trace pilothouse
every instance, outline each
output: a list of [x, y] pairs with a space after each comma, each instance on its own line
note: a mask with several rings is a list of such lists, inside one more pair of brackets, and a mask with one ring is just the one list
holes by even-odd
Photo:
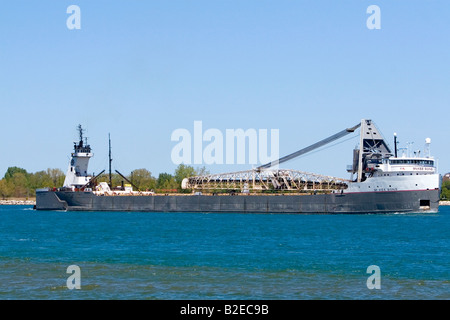
[[93, 156], [90, 145], [87, 144], [87, 138], [84, 138], [83, 135], [84, 130], [82, 129], [81, 125], [78, 126], [79, 138], [79, 142], [74, 142], [74, 151], [71, 155], [71, 159], [69, 165], [66, 175], [63, 187], [71, 189], [79, 189], [86, 185], [90, 182], [91, 176], [87, 174], [89, 159]]
[[396, 134], [394, 134], [394, 139], [395, 149], [393, 154], [389, 147], [371, 120], [365, 120], [362, 124], [362, 130], [361, 139], [359, 148], [354, 150], [354, 156], [353, 165], [349, 167], [348, 171], [352, 173], [352, 181], [354, 174], [357, 174], [357, 179], [354, 181], [361, 182], [371, 177], [396, 175], [431, 174], [435, 173], [434, 159], [429, 155], [429, 146], [432, 139], [426, 138], [425, 157], [420, 157], [420, 151], [414, 152], [414, 157], [404, 153], [398, 158], [398, 152]]

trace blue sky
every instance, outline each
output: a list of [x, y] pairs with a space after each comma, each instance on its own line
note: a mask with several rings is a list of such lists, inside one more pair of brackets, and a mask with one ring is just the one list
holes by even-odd
[[[176, 166], [171, 159], [171, 150], [177, 143], [170, 140], [173, 130], [184, 128], [193, 132], [194, 120], [202, 121], [204, 130], [215, 127], [225, 133], [225, 129], [280, 129], [280, 155], [288, 154], [356, 124], [363, 118], [373, 119], [392, 146], [392, 134], [396, 131], [402, 148], [412, 141], [414, 149], [422, 149], [426, 138], [432, 138], [431, 152], [439, 161], [439, 172], [450, 172], [450, 155], [448, 139], [448, 117], [450, 106], [450, 1], [383, 1], [377, 0], [319, 1], [203, 0], [153, 1], [70, 1], [2, 1], [0, 8], [0, 99], [1, 134], [0, 177], [11, 166], [19, 166], [31, 173], [53, 167], [66, 170], [73, 141], [77, 139], [76, 125], [83, 124], [95, 155], [90, 164], [90, 172], [99, 172], [108, 166], [108, 132], [112, 139], [114, 168], [127, 174], [133, 169], [146, 168], [156, 176], [162, 172], [173, 173]], [[352, 150], [358, 142], [356, 137], [322, 151], [286, 163], [283, 167], [347, 178], [346, 165], [352, 162]], [[66, 25], [68, 5], [77, 4], [81, 10], [81, 30], [69, 30]], [[366, 25], [368, 5], [377, 4], [381, 10], [381, 30], [369, 30]], [[250, 169], [252, 165], [207, 165], [207, 169], [214, 173]]]

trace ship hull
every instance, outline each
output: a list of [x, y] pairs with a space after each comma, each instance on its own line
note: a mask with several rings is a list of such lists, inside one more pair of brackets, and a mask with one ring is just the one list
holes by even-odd
[[339, 213], [347, 214], [354, 213], [422, 212], [437, 212], [439, 205], [439, 189], [427, 190], [380, 192], [340, 193], [323, 194], [291, 195], [286, 194], [282, 195], [149, 195], [141, 196], [137, 195], [103, 196], [97, 195], [92, 192], [53, 191], [41, 191], [36, 193], [36, 210], [94, 211], [130, 211], [153, 212], [175, 212], [260, 213], [316, 214]]

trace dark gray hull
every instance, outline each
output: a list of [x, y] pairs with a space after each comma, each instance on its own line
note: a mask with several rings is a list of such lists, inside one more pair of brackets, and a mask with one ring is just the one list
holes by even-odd
[[124, 196], [98, 196], [90, 192], [52, 191], [41, 191], [36, 193], [36, 210], [96, 211], [134, 211], [157, 212], [213, 212], [224, 213], [228, 212], [243, 213], [289, 213], [294, 214], [309, 213], [321, 214], [332, 213], [372, 213], [438, 211], [439, 203], [439, 190], [430, 190], [358, 193], [302, 195], [183, 195]]

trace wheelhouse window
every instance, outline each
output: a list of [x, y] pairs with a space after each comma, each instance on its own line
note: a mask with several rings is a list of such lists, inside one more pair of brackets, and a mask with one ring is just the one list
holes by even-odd
[[432, 160], [427, 160], [409, 159], [391, 159], [393, 160], [389, 160], [389, 161], [391, 165], [406, 164], [427, 165], [434, 165], [434, 161]]

